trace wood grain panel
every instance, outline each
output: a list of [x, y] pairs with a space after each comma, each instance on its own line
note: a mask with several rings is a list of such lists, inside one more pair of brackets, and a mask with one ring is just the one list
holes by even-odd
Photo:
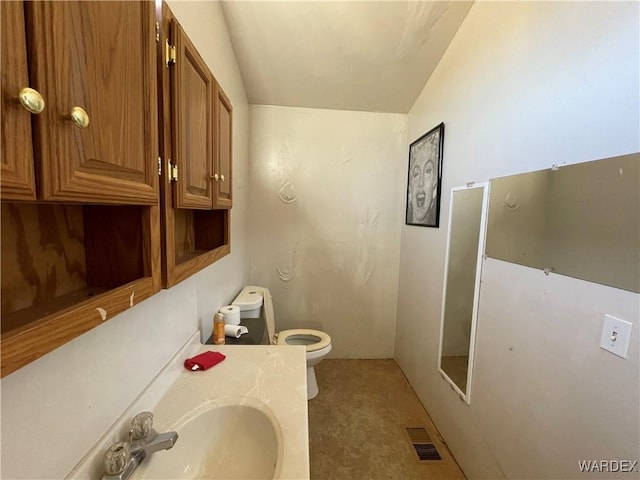
[[[49, 200], [96, 201], [107, 203], [157, 204], [157, 126], [155, 14], [153, 2], [66, 2], [29, 2], [26, 10], [31, 39], [30, 47], [30, 72], [33, 83], [48, 101], [48, 108], [35, 120], [36, 156], [39, 168], [40, 198]], [[73, 106], [80, 106], [89, 113], [90, 123], [86, 129], [79, 128], [66, 118]]]
[[225, 245], [213, 250], [207, 251], [193, 251], [194, 257], [189, 256], [188, 260], [183, 258], [181, 262], [176, 262], [174, 274], [170, 280], [170, 286], [175, 285], [216, 262], [225, 256], [229, 254], [231, 250], [229, 245]]
[[216, 127], [215, 143], [216, 145], [216, 170], [221, 177], [216, 183], [214, 208], [232, 208], [232, 139], [233, 117], [233, 109], [230, 100], [221, 88], [216, 81], [216, 107], [215, 105]]
[[194, 211], [194, 228], [195, 250], [212, 250], [220, 247], [224, 245], [229, 245], [229, 218], [230, 212], [227, 210], [216, 210], [212, 211]]
[[87, 284], [94, 287], [114, 288], [130, 282], [144, 276], [143, 259], [143, 238], [142, 207], [130, 206], [101, 206], [97, 205], [84, 207], [85, 238], [87, 271]]
[[174, 218], [175, 224], [175, 255], [176, 263], [180, 263], [207, 252], [229, 244], [229, 212], [225, 210], [206, 211], [202, 210], [184, 210], [180, 209], [175, 211]]
[[209, 175], [210, 171], [210, 162], [212, 155], [211, 131], [207, 128], [211, 123], [209, 117], [212, 109], [205, 107], [209, 99], [208, 85], [203, 82], [201, 74], [194, 66], [197, 60], [191, 57], [192, 52], [185, 48], [185, 61], [181, 62], [185, 91], [188, 92], [190, 108], [185, 109], [183, 130], [185, 142], [184, 146], [184, 170], [186, 186], [189, 194], [194, 195], [206, 196], [210, 187]]
[[205, 63], [178, 23], [172, 20], [172, 31], [177, 52], [177, 64], [172, 66], [172, 96], [174, 117], [173, 140], [173, 159], [178, 168], [179, 175], [175, 187], [175, 207], [182, 208], [211, 209], [213, 205], [213, 185], [210, 177], [213, 170], [214, 154], [213, 141], [214, 103], [213, 105], [214, 85], [213, 76]]
[[[159, 233], [159, 207], [122, 207], [15, 204], [2, 204], [2, 308], [1, 371], [2, 376], [12, 372], [153, 295], [161, 286]], [[115, 288], [95, 287], [75, 279], [84, 276], [84, 260], [86, 254], [89, 269], [103, 268], [105, 272], [91, 272], [92, 281], [109, 285], [126, 280], [138, 271], [139, 278]], [[16, 311], [15, 291], [24, 288], [31, 305]], [[133, 241], [135, 248], [131, 249], [129, 229], [143, 231], [132, 235], [143, 239]], [[90, 226], [101, 220], [104, 226]], [[114, 265], [110, 271], [107, 264], [110, 260]], [[104, 246], [113, 241], [117, 247]], [[83, 219], [89, 219], [89, 225], [83, 225]], [[106, 257], [101, 261], [95, 259], [101, 255]], [[126, 274], [117, 271], [122, 266]], [[94, 237], [103, 235], [102, 241]], [[104, 248], [112, 248], [105, 253]]]
[[132, 306], [132, 298], [136, 304], [148, 298], [155, 293], [153, 280], [149, 278], [144, 278], [104, 293], [88, 297], [84, 302], [76, 303], [55, 313], [26, 324], [7, 333], [3, 332], [1, 342], [1, 375], [4, 376], [22, 367], [100, 324]]
[[160, 206], [151, 206], [143, 209], [142, 218], [142, 236], [143, 258], [143, 276], [152, 279], [152, 289], [154, 293], [158, 292], [162, 287], [161, 250], [161, 236], [160, 232], [161, 228], [160, 211]]
[[78, 206], [11, 203], [1, 204], [1, 255], [2, 269], [1, 282], [2, 330], [11, 327], [6, 320], [5, 315], [43, 303], [49, 303], [59, 297], [86, 287], [86, 271], [82, 207]]
[[23, 2], [0, 2], [0, 66], [2, 105], [0, 116], [1, 127], [0, 196], [3, 200], [12, 199], [22, 199], [31, 200], [35, 199], [35, 182], [34, 177], [31, 120], [31, 114], [21, 106], [18, 100], [18, 94], [23, 87], [29, 87]]
[[[173, 131], [176, 126], [172, 109], [172, 86], [171, 81], [172, 73], [165, 63], [166, 52], [164, 47], [170, 38], [172, 14], [165, 1], [157, 7], [157, 17], [160, 21], [161, 26], [160, 33], [160, 40], [157, 50], [159, 125], [161, 153], [166, 165], [168, 160], [172, 157]], [[162, 286], [168, 288], [171, 284], [175, 268], [175, 233], [174, 226], [175, 220], [173, 191], [173, 186], [167, 169], [163, 168], [160, 178], [161, 232], [162, 255], [161, 259], [162, 279]]]
[[2, 275], [2, 315], [1, 364], [3, 376], [15, 370], [153, 295], [161, 288], [160, 261], [160, 231], [159, 208], [155, 206], [88, 206], [14, 203], [2, 203], [1, 219]]
[[194, 210], [175, 209], [174, 214], [174, 218], [175, 258], [184, 257], [186, 254], [195, 250], [194, 231]]

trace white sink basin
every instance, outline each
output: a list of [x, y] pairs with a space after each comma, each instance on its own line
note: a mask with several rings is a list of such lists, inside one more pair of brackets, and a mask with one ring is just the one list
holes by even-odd
[[220, 403], [204, 405], [187, 415], [170, 427], [158, 429], [162, 431], [178, 431], [178, 441], [172, 449], [155, 453], [143, 461], [134, 473], [133, 479], [236, 479], [241, 480], [278, 478], [282, 454], [282, 436], [280, 427], [274, 415], [265, 404], [255, 399], [244, 398], [235, 403], [220, 405]]

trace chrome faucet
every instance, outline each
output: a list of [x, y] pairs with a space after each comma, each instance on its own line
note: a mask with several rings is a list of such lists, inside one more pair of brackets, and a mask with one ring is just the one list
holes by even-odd
[[102, 480], [127, 480], [144, 459], [155, 452], [172, 448], [175, 444], [178, 438], [177, 432], [167, 432], [159, 434], [152, 428], [154, 415], [150, 412], [141, 412], [132, 419], [128, 442], [124, 441], [117, 442], [110, 446], [104, 456], [105, 472]]

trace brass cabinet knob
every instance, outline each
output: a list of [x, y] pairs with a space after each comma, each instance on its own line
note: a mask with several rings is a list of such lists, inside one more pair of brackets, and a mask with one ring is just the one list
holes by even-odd
[[222, 175], [221, 173], [220, 178], [223, 183], [225, 180], [225, 178], [223, 174]]
[[45, 107], [45, 102], [41, 94], [37, 90], [27, 87], [21, 89], [18, 96], [20, 102], [25, 109], [30, 112], [34, 114], [41, 114]]
[[88, 127], [89, 123], [89, 116], [85, 110], [82, 107], [76, 106], [71, 109], [71, 112], [66, 118], [70, 119], [78, 128], [84, 128]]
[[219, 177], [217, 173], [214, 174], [209, 177], [213, 179], [216, 181], [218, 181]]

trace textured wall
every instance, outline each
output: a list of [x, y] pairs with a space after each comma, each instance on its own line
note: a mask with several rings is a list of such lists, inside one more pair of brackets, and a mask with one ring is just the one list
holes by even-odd
[[[469, 479], [523, 478], [534, 479], [586, 478], [578, 469], [578, 459], [637, 460], [640, 448], [639, 295], [620, 290], [491, 259], [484, 262], [477, 336], [476, 364], [469, 406], [462, 403], [436, 371], [446, 235], [446, 229], [426, 229], [404, 226], [402, 230], [396, 350], [394, 354]], [[485, 181], [493, 177], [640, 151], [639, 98], [639, 3], [631, 2], [476, 2], [409, 115], [408, 138], [410, 142], [443, 120], [446, 125], [441, 226], [448, 221], [450, 189], [471, 180]], [[635, 323], [629, 357], [626, 361], [598, 348], [605, 312]], [[616, 474], [621, 478], [638, 478], [636, 474]], [[616, 476], [597, 472], [593, 478]]]
[[298, 328], [314, 328], [326, 331], [332, 338], [333, 356], [363, 358], [392, 357], [394, 345], [400, 225], [404, 217], [406, 127], [406, 115], [386, 114], [279, 107], [251, 106], [250, 213], [250, 278], [253, 283], [268, 287], [273, 295], [277, 329]]

